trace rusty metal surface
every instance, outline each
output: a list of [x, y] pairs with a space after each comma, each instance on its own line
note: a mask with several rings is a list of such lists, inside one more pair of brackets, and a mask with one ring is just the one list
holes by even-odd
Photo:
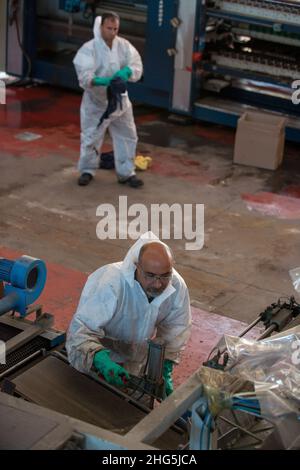
[[[13, 381], [16, 385], [18, 393], [25, 398], [37, 404], [87, 422], [122, 435], [126, 434], [130, 430], [145, 416], [143, 412], [113, 393], [109, 391], [86, 376], [80, 373], [55, 357], [49, 356], [17, 377]], [[181, 436], [174, 431], [168, 430], [155, 444], [158, 448], [175, 449], [181, 442]]]

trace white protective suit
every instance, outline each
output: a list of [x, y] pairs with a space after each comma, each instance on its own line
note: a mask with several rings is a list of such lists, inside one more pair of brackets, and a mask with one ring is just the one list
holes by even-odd
[[108, 127], [113, 143], [116, 171], [120, 180], [124, 180], [135, 174], [134, 169], [134, 159], [136, 155], [137, 134], [133, 116], [132, 106], [127, 93], [123, 94], [122, 105], [122, 111], [119, 104], [116, 111], [97, 128], [100, 119], [107, 107], [107, 87], [101, 86], [91, 86], [93, 77], [110, 77], [125, 66], [129, 66], [133, 72], [129, 81], [136, 82], [141, 78], [143, 70], [141, 58], [136, 49], [125, 39], [118, 36], [113, 40], [112, 50], [101, 37], [101, 17], [96, 17], [94, 27], [94, 38], [82, 46], [77, 53], [73, 61], [77, 74], [80, 86], [85, 90], [83, 96], [81, 106], [81, 147], [78, 168], [81, 174], [86, 173], [95, 174], [95, 170], [99, 167], [99, 155], [98, 150], [101, 146]]
[[148, 346], [147, 341], [154, 337], [163, 340], [166, 347], [166, 358], [178, 363], [179, 354], [184, 348], [189, 336], [191, 327], [191, 318], [189, 294], [185, 282], [175, 269], [170, 283], [164, 291], [150, 303], [142, 287], [135, 279], [136, 262], [142, 245], [150, 241], [159, 241], [153, 233], [149, 232], [141, 237], [131, 248], [125, 257], [124, 261], [107, 265], [99, 269], [90, 275], [83, 290], [76, 313], [73, 318], [68, 331], [66, 344], [69, 360], [72, 366], [82, 372], [88, 373], [92, 366], [94, 354], [101, 349], [111, 349], [110, 357], [114, 361], [120, 363], [131, 373], [137, 375], [141, 372], [146, 361]]

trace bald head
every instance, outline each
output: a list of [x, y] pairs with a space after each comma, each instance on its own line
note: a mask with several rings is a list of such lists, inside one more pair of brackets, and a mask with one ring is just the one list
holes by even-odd
[[164, 244], [157, 242], [148, 242], [141, 248], [137, 265], [136, 277], [148, 296], [149, 297], [153, 297], [160, 295], [170, 282], [172, 275], [172, 270], [174, 261], [171, 250]]
[[151, 242], [144, 244], [140, 251], [139, 256], [138, 262], [143, 265], [146, 264], [146, 265], [150, 264], [158, 268], [164, 269], [166, 266], [166, 272], [172, 268], [174, 260], [173, 259], [173, 255], [169, 247], [161, 243], [157, 242]]

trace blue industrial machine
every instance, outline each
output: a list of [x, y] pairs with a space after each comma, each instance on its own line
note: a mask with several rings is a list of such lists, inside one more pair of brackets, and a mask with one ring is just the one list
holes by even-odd
[[[5, 353], [5, 361], [0, 359], [0, 391], [3, 387], [2, 380], [27, 364], [44, 356], [46, 352], [63, 345], [65, 339], [65, 333], [53, 329], [54, 318], [52, 314], [42, 312], [42, 306], [35, 303], [42, 293], [46, 283], [47, 271], [45, 263], [41, 260], [27, 256], [22, 256], [14, 261], [0, 257], [0, 345]], [[35, 318], [30, 317], [31, 313]]]
[[[262, 0], [111, 0], [56, 0], [21, 0], [10, 2], [7, 53], [7, 73], [26, 76], [29, 70], [32, 78], [71, 88], [79, 88], [72, 61], [77, 49], [92, 37], [93, 17], [111, 9], [121, 15], [121, 35], [129, 39], [141, 53], [144, 65], [144, 74], [140, 83], [130, 84], [130, 96], [139, 102], [160, 107], [196, 119], [235, 127], [240, 116], [247, 109], [261, 109], [285, 115], [287, 119], [286, 138], [293, 141], [300, 142], [299, 108], [292, 99], [300, 74], [300, 5], [298, 1]], [[23, 37], [22, 45], [18, 45], [18, 38]]]
[[0, 316], [11, 310], [19, 312], [22, 317], [26, 315], [27, 307], [33, 304], [38, 299], [44, 288], [47, 274], [45, 263], [43, 261], [27, 256], [23, 256], [15, 261], [7, 260], [9, 259], [0, 258], [0, 282], [4, 280], [4, 297], [0, 301]]

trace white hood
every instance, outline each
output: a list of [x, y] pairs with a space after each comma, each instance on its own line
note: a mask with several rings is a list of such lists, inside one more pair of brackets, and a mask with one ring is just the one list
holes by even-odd
[[126, 255], [123, 262], [122, 263], [122, 268], [121, 266], [122, 271], [125, 271], [129, 273], [136, 269], [135, 264], [138, 260], [139, 254], [141, 249], [144, 244], [151, 242], [158, 242], [167, 247], [167, 245], [159, 240], [159, 239], [153, 232], [149, 231], [145, 233], [144, 233], [129, 250]]
[[102, 38], [101, 31], [101, 27], [102, 17], [100, 16], [98, 16], [95, 18], [93, 30], [95, 40], [103, 40]]

